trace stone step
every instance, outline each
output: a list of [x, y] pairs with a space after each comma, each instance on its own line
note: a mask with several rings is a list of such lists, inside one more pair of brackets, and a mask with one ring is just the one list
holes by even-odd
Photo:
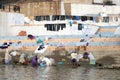
[[120, 59], [119, 58], [115, 58], [113, 59], [118, 61], [119, 60], [120, 62]]

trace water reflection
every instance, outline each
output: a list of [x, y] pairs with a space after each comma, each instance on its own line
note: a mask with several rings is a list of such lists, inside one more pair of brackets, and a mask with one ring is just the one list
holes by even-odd
[[16, 65], [18, 66], [10, 65], [0, 65], [0, 80], [120, 80], [120, 71], [118, 70], [102, 69], [95, 69], [94, 67], [90, 68], [92, 67], [79, 67], [75, 69], [70, 67], [71, 66], [54, 66], [43, 68], [45, 67], [38, 67], [24, 66], [20, 66]]

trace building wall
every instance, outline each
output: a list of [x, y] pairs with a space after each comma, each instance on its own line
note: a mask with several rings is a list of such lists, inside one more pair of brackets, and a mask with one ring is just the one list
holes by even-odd
[[[25, 15], [27, 15], [27, 16], [36, 16], [36, 15], [53, 15], [53, 14], [60, 14], [60, 3], [59, 2], [34, 2], [34, 3], [26, 3], [26, 4], [20, 4], [21, 7], [21, 13], [25, 13]], [[26, 5], [28, 5], [26, 6]], [[26, 8], [25, 8], [26, 7]]]
[[114, 3], [120, 6], [120, 0], [113, 0], [113, 4]]
[[102, 3], [105, 1], [112, 1], [114, 3], [112, 4], [120, 5], [120, 4], [119, 0], [93, 0], [93, 3], [99, 3], [97, 4]]
[[99, 14], [100, 12], [104, 12], [108, 14], [119, 14], [120, 12], [120, 6], [104, 6], [104, 7], [101, 5], [93, 5], [79, 4], [71, 4], [71, 15], [79, 15], [92, 14]]
[[[45, 2], [35, 2], [29, 3], [31, 2], [27, 3], [23, 3], [19, 4], [21, 3], [15, 5], [19, 5], [20, 7], [20, 13], [22, 13], [26, 16], [31, 17], [32, 16], [47, 15], [59, 15], [60, 13], [60, 2], [56, 1], [52, 1], [52, 2], [47, 1]], [[5, 7], [5, 11], [6, 11], [10, 12], [8, 11], [13, 12], [14, 12], [13, 9], [13, 8], [15, 4], [10, 4], [10, 10], [9, 10], [9, 6], [8, 3]]]
[[11, 31], [11, 27], [9, 26], [14, 25], [24, 25], [24, 15], [23, 14], [19, 14], [10, 12], [0, 12], [0, 36], [10, 36], [10, 33], [9, 32]]
[[[50, 1], [34, 2], [29, 2], [18, 4], [16, 5], [20, 5], [21, 9], [21, 13], [25, 14], [25, 16], [27, 16], [31, 18], [32, 17], [40, 15], [60, 15], [61, 13], [61, 0], [58, 1]], [[92, 10], [88, 7], [90, 6], [91, 8], [92, 6], [91, 7], [92, 2], [98, 3], [102, 3], [104, 1], [102, 0], [62, 0], [64, 2], [65, 14], [67, 15], [71, 15], [73, 13], [73, 8], [72, 6], [71, 8], [71, 4], [79, 5], [87, 5], [85, 7], [81, 6], [83, 7], [78, 7], [74, 9], [75, 10], [74, 12], [79, 12], [78, 10], [79, 8], [80, 12], [84, 12], [86, 13], [87, 12], [92, 12], [99, 13], [96, 11], [100, 11], [102, 9], [102, 5], [95, 5], [95, 6], [93, 5], [94, 10]], [[9, 9], [9, 5], [6, 5], [5, 10], [6, 11], [14, 12], [13, 10], [14, 4], [9, 4], [11, 5], [10, 7], [10, 11]], [[116, 4], [120, 5], [119, 0], [114, 0], [113, 3]], [[117, 7], [116, 9], [113, 7], [112, 9], [108, 8], [110, 9], [109, 12], [115, 10], [114, 12], [117, 10], [119, 10]], [[99, 9], [96, 8], [100, 7], [99, 8]], [[89, 4], [88, 5], [85, 4]]]
[[65, 7], [64, 6], [65, 10], [65, 14], [67, 15], [71, 15], [71, 3], [64, 3]]
[[[62, 12], [60, 11], [61, 9], [61, 3], [60, 2], [62, 1], [43, 1], [39, 2], [29, 2], [16, 4], [20, 6], [21, 10], [20, 12], [24, 14], [26, 16], [31, 17], [39, 15], [58, 15]], [[63, 0], [65, 8], [65, 13], [66, 15], [70, 15], [71, 13], [71, 5], [69, 4], [73, 3], [88, 4], [92, 4], [92, 0]], [[11, 11], [9, 12], [14, 12], [13, 9], [13, 8], [15, 4], [10, 4], [10, 6], [8, 4], [5, 6], [5, 11], [9, 11], [7, 12]], [[10, 7], [10, 11], [9, 8], [9, 6]]]
[[75, 3], [88, 4], [92, 4], [92, 0], [63, 0], [65, 4], [66, 3]]

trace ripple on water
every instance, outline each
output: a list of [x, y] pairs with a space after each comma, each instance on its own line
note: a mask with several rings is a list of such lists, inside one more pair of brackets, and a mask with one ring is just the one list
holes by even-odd
[[18, 66], [8, 65], [0, 65], [0, 80], [120, 80], [120, 72], [119, 70], [101, 69], [97, 69], [93, 67], [89, 68], [90, 67], [84, 67], [72, 68], [69, 66], [55, 66], [57, 67], [53, 66], [44, 68], [45, 67], [38, 67], [24, 66], [20, 66], [16, 65]]

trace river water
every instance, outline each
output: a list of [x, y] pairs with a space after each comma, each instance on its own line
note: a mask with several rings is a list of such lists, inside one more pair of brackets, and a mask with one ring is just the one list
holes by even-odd
[[94, 67], [82, 67], [82, 66], [77, 68], [73, 68], [70, 66], [65, 66], [59, 65], [59, 66], [43, 67], [38, 67], [40, 66], [36, 67], [29, 66], [9, 65], [0, 65], [0, 80], [120, 80], [120, 70], [112, 69], [97, 69]]

